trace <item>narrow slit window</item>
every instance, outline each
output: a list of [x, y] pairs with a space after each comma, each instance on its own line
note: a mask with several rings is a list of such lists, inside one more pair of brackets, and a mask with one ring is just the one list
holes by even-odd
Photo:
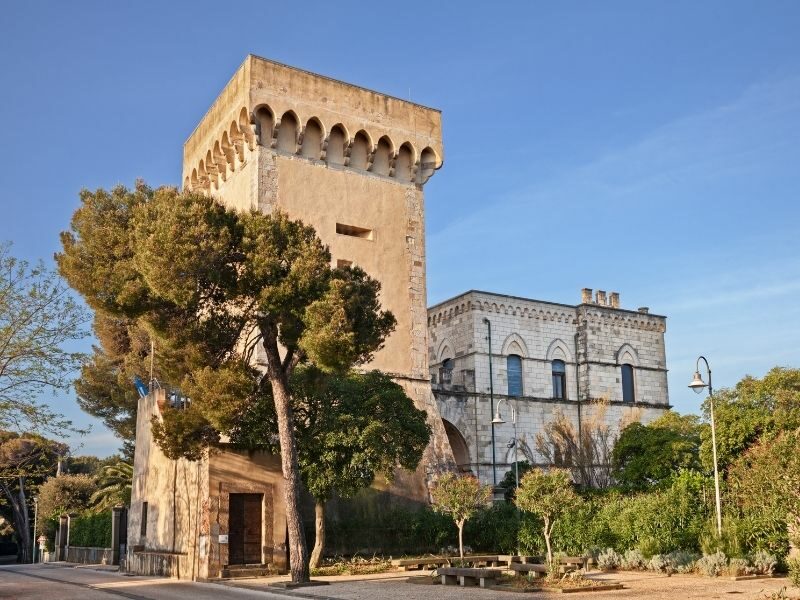
[[342, 268], [351, 267], [353, 263], [352, 261], [343, 259], [338, 259], [337, 262], [337, 268]]
[[364, 239], [373, 240], [373, 230], [356, 226], [337, 223], [336, 226], [336, 234], [345, 235]]
[[148, 507], [148, 502], [143, 502], [142, 505], [141, 517], [140, 530], [140, 535], [145, 538], [147, 534]]

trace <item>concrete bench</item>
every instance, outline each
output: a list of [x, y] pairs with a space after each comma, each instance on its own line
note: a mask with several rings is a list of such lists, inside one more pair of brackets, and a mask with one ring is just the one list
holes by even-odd
[[478, 585], [483, 588], [492, 586], [501, 573], [500, 570], [479, 568], [441, 567], [437, 572], [441, 579], [442, 585], [455, 584], [457, 583], [463, 587], [471, 585]]
[[450, 563], [450, 559], [435, 557], [429, 558], [401, 559], [391, 560], [391, 565], [398, 567], [403, 571], [422, 569], [429, 566], [440, 567]]
[[[548, 573], [549, 570], [546, 564], [528, 563], [511, 563], [510, 568], [518, 576], [525, 574], [531, 574], [534, 578], [543, 576]], [[564, 574], [578, 569], [573, 563], [567, 564], [562, 563], [558, 568], [559, 573]]]
[[588, 569], [590, 557], [580, 556], [567, 556], [560, 558], [560, 563], [564, 565], [569, 565], [574, 566], [578, 568]]
[[512, 563], [509, 568], [514, 572], [516, 576], [531, 575], [535, 578], [544, 577], [548, 572], [547, 566], [542, 564], [528, 563]]

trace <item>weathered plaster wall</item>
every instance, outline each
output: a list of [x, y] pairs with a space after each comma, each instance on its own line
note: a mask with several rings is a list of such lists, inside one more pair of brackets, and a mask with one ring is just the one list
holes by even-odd
[[[157, 402], [165, 399], [164, 390], [155, 390], [152, 394], [140, 399], [137, 416], [137, 429], [132, 496], [128, 519], [127, 569], [137, 572], [137, 568], [150, 563], [134, 556], [143, 552], [159, 555], [174, 555], [170, 558], [159, 557], [159, 561], [172, 565], [164, 574], [182, 578], [205, 577], [199, 559], [201, 539], [199, 535], [201, 522], [208, 497], [208, 462], [204, 460], [193, 462], [182, 459], [175, 461], [166, 457], [154, 442], [151, 431], [151, 418], [159, 414]], [[144, 501], [148, 504], [146, 531], [142, 536], [142, 508]]]

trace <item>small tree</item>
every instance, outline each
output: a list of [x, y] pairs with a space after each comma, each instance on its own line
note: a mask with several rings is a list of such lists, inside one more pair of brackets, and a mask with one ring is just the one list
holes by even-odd
[[0, 422], [3, 427], [19, 431], [34, 430], [54, 432], [72, 428], [72, 424], [38, 400], [46, 392], [66, 391], [71, 386], [71, 375], [81, 364], [82, 354], [66, 351], [65, 346], [87, 335], [83, 327], [86, 317], [85, 312], [71, 296], [56, 274], [45, 269], [42, 265], [33, 266], [10, 255], [10, 245], [0, 242]]
[[40, 531], [42, 531], [45, 520], [67, 512], [84, 512], [89, 506], [91, 497], [97, 490], [97, 485], [93, 477], [85, 474], [67, 474], [50, 478], [41, 485], [38, 492], [39, 504], [39, 513], [42, 518], [40, 522]]
[[471, 518], [479, 509], [487, 505], [491, 499], [491, 487], [487, 485], [481, 485], [478, 479], [473, 476], [461, 476], [451, 472], [438, 477], [431, 490], [434, 511], [450, 515], [458, 528], [459, 536], [459, 557], [463, 559], [463, 529], [465, 522]]
[[547, 549], [548, 563], [552, 563], [553, 557], [551, 542], [551, 535], [553, 527], [556, 521], [579, 500], [573, 489], [570, 471], [563, 469], [552, 469], [547, 472], [535, 468], [522, 478], [516, 497], [517, 506], [522, 510], [533, 514], [543, 520], [543, 534]]

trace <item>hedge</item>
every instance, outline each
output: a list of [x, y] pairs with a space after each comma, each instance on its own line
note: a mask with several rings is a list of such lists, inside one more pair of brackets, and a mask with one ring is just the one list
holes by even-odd
[[69, 542], [70, 546], [79, 547], [98, 547], [107, 548], [111, 546], [112, 534], [112, 513], [110, 510], [105, 512], [96, 514], [89, 514], [71, 519], [70, 524]]

